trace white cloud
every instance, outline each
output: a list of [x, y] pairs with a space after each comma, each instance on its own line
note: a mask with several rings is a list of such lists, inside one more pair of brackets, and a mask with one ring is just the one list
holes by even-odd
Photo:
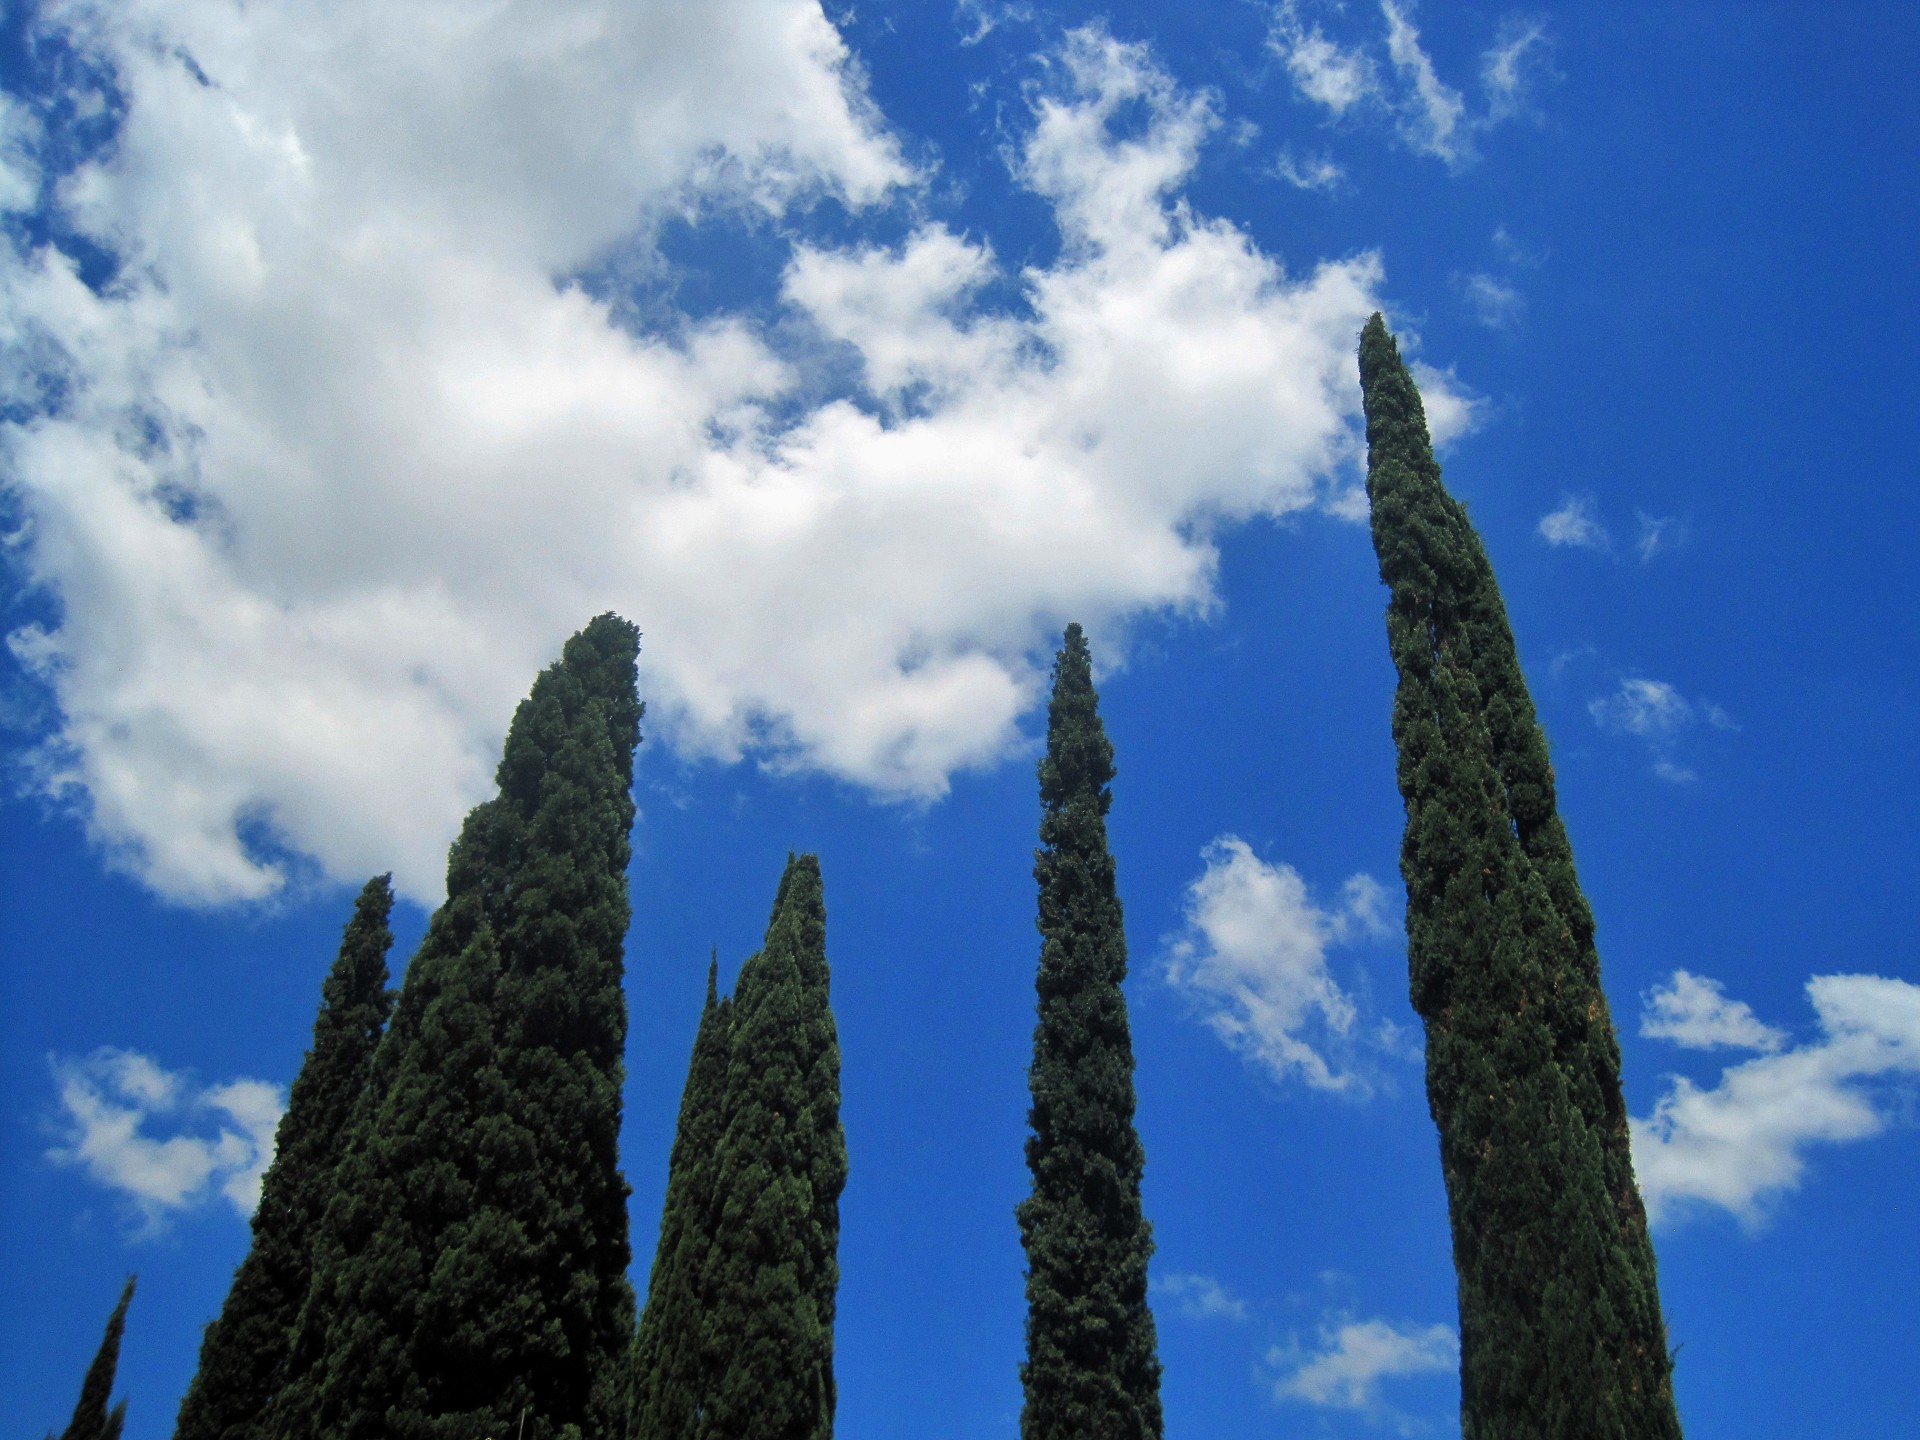
[[1175, 1303], [1183, 1315], [1195, 1319], [1222, 1319], [1235, 1323], [1245, 1322], [1251, 1312], [1246, 1302], [1234, 1296], [1214, 1278], [1203, 1274], [1178, 1273], [1155, 1278], [1153, 1288]]
[[1649, 563], [1658, 555], [1683, 543], [1686, 538], [1686, 524], [1680, 517], [1657, 517], [1636, 510], [1640, 533], [1635, 545], [1635, 551], [1642, 563]]
[[1487, 329], [1509, 330], [1519, 323], [1525, 311], [1525, 299], [1512, 284], [1486, 273], [1474, 273], [1460, 278], [1456, 284], [1476, 321]]
[[1822, 1031], [1820, 1040], [1749, 1059], [1725, 1069], [1715, 1087], [1704, 1090], [1678, 1075], [1647, 1118], [1630, 1121], [1636, 1175], [1652, 1221], [1664, 1224], [1704, 1205], [1724, 1209], [1750, 1229], [1764, 1222], [1771, 1201], [1797, 1187], [1806, 1169], [1805, 1150], [1816, 1143], [1839, 1143], [1872, 1137], [1886, 1128], [1893, 1104], [1886, 1081], [1920, 1074], [1920, 985], [1872, 974], [1815, 976], [1805, 987]]
[[1319, 24], [1302, 20], [1300, 0], [1284, 0], [1276, 9], [1267, 43], [1284, 62], [1299, 95], [1326, 108], [1334, 119], [1362, 115], [1391, 124], [1401, 141], [1415, 153], [1432, 156], [1456, 172], [1476, 161], [1478, 136], [1509, 119], [1532, 114], [1532, 96], [1537, 79], [1549, 72], [1547, 34], [1540, 24], [1510, 20], [1481, 58], [1480, 81], [1485, 104], [1475, 108], [1461, 90], [1443, 81], [1411, 20], [1411, 7], [1396, 0], [1381, 0], [1386, 68], [1377, 65], [1368, 42], [1331, 39]]
[[32, 210], [37, 201], [41, 173], [32, 152], [40, 134], [39, 120], [21, 101], [4, 92], [0, 92], [0, 214]]
[[[1379, 261], [1363, 254], [1293, 278], [1232, 225], [1193, 214], [1179, 190], [1216, 118], [1135, 48], [1087, 30], [1067, 40], [1017, 155], [1018, 177], [1052, 207], [1065, 243], [1057, 261], [1023, 272], [1024, 307], [995, 312], [979, 296], [999, 270], [987, 245], [926, 224], [897, 249], [796, 247], [783, 298], [857, 358], [866, 392], [791, 414], [806, 360], [727, 316], [635, 334], [568, 277], [637, 244], [668, 211], [782, 207], [823, 194], [868, 204], [909, 178], [833, 26], [806, 0], [725, 0], [720, 9], [594, 0], [484, 8], [415, 0], [364, 13], [311, 3], [239, 8], [214, 0], [156, 0], [52, 12], [120, 80], [128, 113], [116, 148], [63, 183], [69, 220], [127, 261], [118, 285], [92, 292], [63, 255], [41, 250], [0, 270], [1, 388], [49, 407], [2, 437], [28, 527], [15, 557], [58, 606], [58, 626], [15, 639], [59, 703], [62, 729], [38, 755], [37, 784], [72, 801], [118, 862], [170, 897], [203, 904], [264, 897], [307, 868], [341, 879], [391, 867], [407, 895], [431, 902], [459, 815], [487, 792], [502, 728], [532, 674], [587, 615], [613, 607], [641, 624], [651, 733], [686, 754], [826, 770], [886, 796], [937, 797], [954, 771], [1006, 756], [1045, 680], [1041, 660], [1067, 617], [1112, 634], [1142, 610], [1201, 611], [1215, 602], [1212, 526], [1256, 514], [1290, 514], [1344, 493], [1360, 454], [1352, 337], [1378, 301]], [[1435, 419], [1471, 408], [1442, 383], [1426, 397]]]
[[1440, 80], [1430, 59], [1420, 45], [1418, 32], [1393, 0], [1382, 0], [1381, 7], [1388, 26], [1387, 44], [1392, 63], [1412, 92], [1405, 110], [1400, 134], [1414, 150], [1437, 157], [1450, 167], [1459, 167], [1474, 157], [1466, 104], [1462, 94]]
[[1451, 369], [1442, 370], [1423, 361], [1415, 360], [1408, 365], [1416, 383], [1428, 422], [1430, 437], [1435, 449], [1444, 451], [1453, 441], [1477, 430], [1483, 422], [1487, 402], [1466, 389]]
[[1371, 61], [1360, 49], [1343, 47], [1328, 39], [1318, 26], [1304, 27], [1298, 19], [1296, 4], [1289, 0], [1277, 9], [1268, 45], [1281, 57], [1301, 95], [1340, 116], [1374, 95], [1378, 81]]
[[1597, 698], [1589, 703], [1589, 712], [1600, 727], [1647, 739], [1669, 737], [1694, 724], [1694, 708], [1670, 683], [1638, 677], [1623, 678], [1614, 694]]
[[1321, 1329], [1319, 1348], [1306, 1356], [1278, 1347], [1269, 1355], [1269, 1362], [1288, 1371], [1274, 1385], [1275, 1399], [1300, 1401], [1325, 1408], [1375, 1412], [1382, 1410], [1381, 1382], [1398, 1377], [1454, 1371], [1460, 1361], [1456, 1331], [1444, 1324], [1399, 1326], [1381, 1319], [1349, 1320]]
[[1296, 155], [1291, 147], [1285, 147], [1277, 154], [1273, 173], [1294, 187], [1305, 190], [1334, 190], [1340, 186], [1345, 176], [1344, 169], [1328, 155]]
[[1289, 865], [1264, 863], [1238, 836], [1216, 838], [1203, 852], [1204, 872], [1186, 889], [1186, 930], [1167, 945], [1166, 980], [1198, 1001], [1204, 1019], [1227, 1044], [1265, 1066], [1279, 1080], [1296, 1073], [1315, 1089], [1337, 1090], [1364, 1087], [1359, 1075], [1332, 1062], [1326, 1052], [1349, 1047], [1358, 1013], [1354, 1002], [1332, 977], [1325, 959], [1329, 946], [1362, 937], [1390, 934], [1383, 912], [1386, 896], [1381, 884], [1363, 873], [1347, 880], [1338, 907], [1324, 910], [1312, 900], [1303, 878]]
[[[84, 1058], [52, 1061], [61, 1112], [59, 1142], [47, 1153], [55, 1162], [82, 1168], [92, 1180], [132, 1201], [152, 1228], [169, 1213], [190, 1209], [222, 1196], [242, 1218], [251, 1215], [258, 1202], [261, 1178], [273, 1155], [275, 1132], [283, 1110], [282, 1090], [266, 1081], [243, 1079], [203, 1088], [136, 1052], [103, 1048]], [[147, 1132], [155, 1128], [174, 1131], [163, 1138]]]
[[1536, 80], [1549, 68], [1550, 41], [1544, 26], [1537, 21], [1513, 18], [1503, 26], [1500, 38], [1482, 55], [1481, 86], [1489, 99], [1489, 124], [1527, 111]]
[[1664, 986], [1657, 986], [1645, 995], [1639, 1033], [1645, 1037], [1663, 1039], [1686, 1048], [1707, 1049], [1725, 1047], [1773, 1052], [1779, 1050], [1788, 1039], [1784, 1031], [1762, 1024], [1746, 1003], [1727, 999], [1720, 982], [1677, 969]]
[[1611, 548], [1611, 539], [1599, 515], [1596, 503], [1591, 497], [1565, 496], [1560, 508], [1542, 517], [1537, 526], [1537, 533], [1550, 544], [1559, 547], [1584, 548], [1604, 552]]

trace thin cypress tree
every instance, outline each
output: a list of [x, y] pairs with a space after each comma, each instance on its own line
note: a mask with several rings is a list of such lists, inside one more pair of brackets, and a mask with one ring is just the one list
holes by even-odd
[[830, 1440], [834, 1416], [833, 1334], [837, 1286], [838, 1204], [848, 1170], [839, 1110], [839, 1052], [829, 993], [822, 880], [816, 855], [788, 856], [762, 951], [746, 960], [735, 987], [727, 1072], [726, 1127], [714, 1158], [715, 1221], [701, 1329], [722, 1358], [695, 1433], [699, 1440]]
[[315, 1276], [296, 1328], [290, 1374], [271, 1423], [290, 1440], [613, 1436], [623, 1427], [633, 1317], [624, 1182], [616, 1163], [626, 1018], [622, 984], [633, 755], [642, 709], [635, 695], [637, 631], [623, 619], [603, 614], [572, 638], [515, 712], [497, 775], [500, 794], [471, 811], [449, 857], [447, 895], [410, 966], [316, 1247]]
[[1069, 625], [1054, 668], [1046, 753], [1039, 766], [1042, 818], [1034, 871], [1039, 890], [1038, 1018], [1030, 1076], [1032, 1133], [1025, 1148], [1034, 1188], [1017, 1212], [1028, 1263], [1023, 1440], [1155, 1440], [1163, 1431], [1155, 1326], [1146, 1300], [1151, 1234], [1139, 1198], [1145, 1156], [1134, 1125], [1133, 1059], [1123, 985], [1127, 964], [1121, 910], [1106, 833], [1114, 755], [1099, 718], [1086, 638], [1077, 624]]
[[291, 1088], [288, 1107], [278, 1127], [273, 1162], [263, 1176], [260, 1201], [252, 1219], [253, 1240], [219, 1315], [205, 1330], [197, 1372], [183, 1400], [176, 1425], [175, 1440], [269, 1440], [267, 1417], [285, 1366], [294, 1323], [311, 1282], [313, 1238], [326, 1209], [351, 1118], [367, 1085], [372, 1058], [392, 1005], [387, 957], [393, 939], [388, 924], [393, 898], [389, 875], [369, 880], [358, 897], [335, 961], [323, 983], [312, 1046]]
[[110, 1407], [127, 1312], [135, 1287], [137, 1276], [129, 1276], [118, 1301], [109, 1318], [100, 1344], [83, 1380], [81, 1391], [69, 1424], [60, 1436], [60, 1440], [120, 1440], [127, 1405], [124, 1399]]
[[725, 1130], [732, 1002], [717, 995], [717, 960], [710, 963], [705, 1004], [694, 1043], [671, 1155], [658, 1245], [634, 1347], [632, 1417], [628, 1432], [638, 1440], [686, 1440], [696, 1434], [712, 1393], [721, 1353], [704, 1321], [709, 1307], [706, 1286], [715, 1217], [715, 1160]]
[[1373, 534], [1383, 580], [1390, 589], [1386, 628], [1399, 679], [1393, 720], [1407, 825], [1403, 849], [1412, 1002], [1425, 1021], [1429, 1103], [1439, 1132], [1459, 1285], [1463, 1440], [1675, 1440], [1680, 1435], [1651, 1245], [1628, 1154], [1617, 1047], [1600, 984], [1591, 915], [1577, 883], [1545, 748], [1489, 562], [1465, 511], [1443, 488], [1417, 390], [1377, 313], [1361, 334], [1360, 366], [1367, 421]]

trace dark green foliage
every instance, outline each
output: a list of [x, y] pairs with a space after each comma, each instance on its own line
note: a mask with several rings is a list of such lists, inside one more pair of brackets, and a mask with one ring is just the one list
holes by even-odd
[[633, 1317], [624, 1182], [616, 1163], [626, 1019], [622, 983], [633, 754], [642, 709], [635, 696], [637, 631], [619, 617], [602, 615], [572, 639], [515, 712], [497, 775], [499, 795], [471, 811], [449, 857], [447, 895], [410, 966], [315, 1249], [315, 1278], [296, 1328], [292, 1361], [271, 1428], [291, 1440], [480, 1440], [524, 1433], [525, 1440], [612, 1436], [622, 1428]]
[[1490, 565], [1464, 510], [1443, 488], [1417, 390], [1378, 314], [1361, 335], [1360, 364], [1367, 420], [1373, 536], [1389, 598], [1387, 632], [1399, 679], [1393, 723], [1407, 823], [1403, 852], [1412, 1001], [1425, 1020], [1429, 1103], [1439, 1131], [1459, 1282], [1463, 1440], [1676, 1440], [1680, 1433], [1645, 1214], [1634, 1186], [1619, 1079], [1619, 1055], [1600, 982], [1591, 921], [1556, 808], [1552, 772]]
[[732, 1000], [717, 997], [717, 964], [711, 964], [706, 1001], [695, 1040], [672, 1149], [658, 1245], [634, 1349], [631, 1435], [651, 1440], [691, 1440], [710, 1401], [723, 1352], [705, 1323], [708, 1306], [706, 1282], [716, 1216], [714, 1167], [726, 1124], [726, 1092], [730, 1051]]
[[99, 1347], [86, 1373], [73, 1416], [59, 1440], [119, 1440], [126, 1410], [125, 1399], [109, 1408], [128, 1308], [134, 1291], [137, 1277], [130, 1276], [108, 1321]]
[[1026, 1151], [1034, 1188], [1017, 1212], [1028, 1261], [1027, 1359], [1023, 1367], [1023, 1440], [1145, 1440], [1162, 1434], [1156, 1334], [1146, 1295], [1152, 1240], [1139, 1198], [1144, 1156], [1134, 1125], [1133, 1060], [1125, 999], [1126, 948], [1105, 824], [1113, 775], [1112, 750], [1099, 719], [1086, 641], [1078, 624], [1069, 626], [1055, 664], [1046, 753], [1038, 769], [1043, 815], [1034, 872], [1039, 888], [1038, 1017], [1030, 1079], [1033, 1100]]
[[263, 1177], [260, 1202], [252, 1219], [253, 1243], [236, 1275], [219, 1317], [206, 1328], [199, 1368], [183, 1400], [176, 1427], [176, 1440], [268, 1440], [267, 1414], [279, 1385], [295, 1321], [312, 1279], [312, 1243], [330, 1197], [349, 1122], [367, 1084], [374, 1051], [391, 1007], [387, 959], [392, 939], [388, 923], [393, 898], [388, 875], [369, 880], [359, 896], [336, 959], [322, 986], [322, 1003], [315, 1022], [312, 1046], [291, 1088], [288, 1107], [278, 1128], [273, 1162]]
[[710, 1353], [718, 1356], [709, 1397], [692, 1434], [709, 1440], [830, 1440], [834, 1419], [833, 1332], [837, 1286], [838, 1205], [848, 1169], [839, 1111], [839, 1053], [829, 994], [822, 881], [815, 855], [788, 859], [762, 951], [745, 961], [734, 989], [727, 1074], [726, 1126], [713, 1160], [714, 1229], [701, 1327]]

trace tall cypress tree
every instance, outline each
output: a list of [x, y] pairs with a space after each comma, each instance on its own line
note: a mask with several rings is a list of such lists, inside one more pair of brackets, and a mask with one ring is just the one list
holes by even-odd
[[387, 959], [392, 940], [388, 924], [393, 898], [389, 875], [370, 879], [359, 896], [334, 963], [325, 980], [310, 1051], [294, 1081], [252, 1222], [253, 1240], [220, 1313], [205, 1331], [197, 1372], [183, 1400], [176, 1426], [176, 1440], [269, 1440], [267, 1416], [282, 1375], [294, 1323], [311, 1282], [313, 1237], [324, 1215], [351, 1118], [367, 1084], [372, 1058], [392, 1004]]
[[1134, 1125], [1133, 1059], [1123, 984], [1127, 962], [1121, 910], [1106, 833], [1114, 754], [1100, 722], [1086, 638], [1077, 624], [1068, 626], [1054, 669], [1046, 753], [1039, 766], [1042, 819], [1034, 872], [1039, 889], [1038, 1019], [1030, 1078], [1032, 1132], [1025, 1147], [1034, 1188], [1017, 1212], [1028, 1262], [1023, 1440], [1152, 1440], [1163, 1433], [1155, 1330], [1147, 1299], [1148, 1264], [1153, 1246], [1139, 1195], [1145, 1156]]
[[822, 880], [816, 855], [788, 856], [762, 951], [746, 960], [735, 987], [730, 1029], [725, 1128], [713, 1160], [715, 1215], [702, 1329], [721, 1358], [695, 1434], [701, 1440], [831, 1440], [836, 1398], [833, 1365], [839, 1199], [848, 1172], [839, 1111], [839, 1048], [830, 1004]]
[[698, 1432], [705, 1409], [709, 1405], [722, 1352], [718, 1337], [709, 1333], [707, 1281], [715, 1217], [715, 1162], [726, 1124], [726, 1091], [730, 1051], [732, 1000], [717, 997], [717, 961], [710, 964], [705, 1005], [695, 1039], [672, 1148], [659, 1239], [634, 1348], [632, 1417], [628, 1433], [638, 1440], [688, 1440]]
[[124, 1424], [126, 1400], [108, 1407], [114, 1386], [126, 1315], [135, 1287], [137, 1276], [129, 1276], [118, 1301], [109, 1318], [99, 1347], [85, 1375], [75, 1410], [59, 1440], [119, 1440]]
[[274, 1433], [302, 1440], [610, 1436], [622, 1428], [633, 1317], [624, 1181], [616, 1164], [626, 1015], [622, 987], [633, 757], [642, 709], [635, 695], [637, 631], [623, 619], [603, 614], [574, 636], [515, 712], [497, 775], [500, 794], [471, 811], [449, 857], [447, 895], [410, 966], [316, 1247], [315, 1276], [296, 1329], [290, 1375], [272, 1421]]
[[1373, 538], [1389, 597], [1386, 629], [1399, 678], [1393, 722], [1407, 822], [1403, 853], [1412, 1002], [1425, 1021], [1429, 1104], [1439, 1132], [1459, 1285], [1463, 1440], [1675, 1440], [1680, 1435], [1646, 1218], [1633, 1182], [1616, 1044], [1599, 978], [1591, 914], [1578, 887], [1545, 748], [1489, 562], [1465, 511], [1443, 488], [1417, 390], [1377, 313], [1361, 334], [1360, 365], [1367, 422]]

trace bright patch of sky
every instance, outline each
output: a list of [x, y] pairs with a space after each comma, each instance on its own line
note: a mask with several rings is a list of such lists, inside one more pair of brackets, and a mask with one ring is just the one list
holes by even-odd
[[1913, 198], [1887, 181], [1920, 145], [1920, 22], [1907, 7], [1726, 17], [1710, 6], [1457, 8], [1401, 1], [833, 8], [802, 0], [234, 6], [221, 0], [28, 0], [0, 17], [0, 718], [8, 753], [0, 989], [10, 1292], [47, 1298], [0, 1327], [0, 1383], [27, 1424], [58, 1428], [125, 1271], [141, 1271], [123, 1362], [131, 1440], [163, 1436], [232, 1268], [353, 889], [392, 869], [405, 965], [464, 810], [487, 793], [510, 710], [568, 632], [611, 607], [644, 631], [625, 1157], [642, 1278], [710, 945], [727, 976], [756, 943], [785, 850], [819, 848], [827, 879], [850, 1145], [838, 1350], [841, 1440], [1006, 1433], [1019, 1412], [1025, 1068], [1032, 1031], [1032, 769], [1052, 648], [1068, 619], [1088, 625], [1119, 768], [1111, 824], [1133, 949], [1130, 985], [1169, 1433], [1448, 1433], [1458, 1357], [1445, 1211], [1403, 963], [1391, 706], [1353, 353], [1360, 323], [1383, 307], [1413, 362], [1449, 480], [1487, 542], [1528, 669], [1598, 931], [1690, 1430], [1876, 1437], [1899, 1430], [1919, 1275], [1900, 1198], [1915, 1190], [1920, 790], [1901, 720], [1920, 702], [1909, 550], [1920, 497], [1894, 470], [1920, 366], [1887, 338], [1920, 327]]

